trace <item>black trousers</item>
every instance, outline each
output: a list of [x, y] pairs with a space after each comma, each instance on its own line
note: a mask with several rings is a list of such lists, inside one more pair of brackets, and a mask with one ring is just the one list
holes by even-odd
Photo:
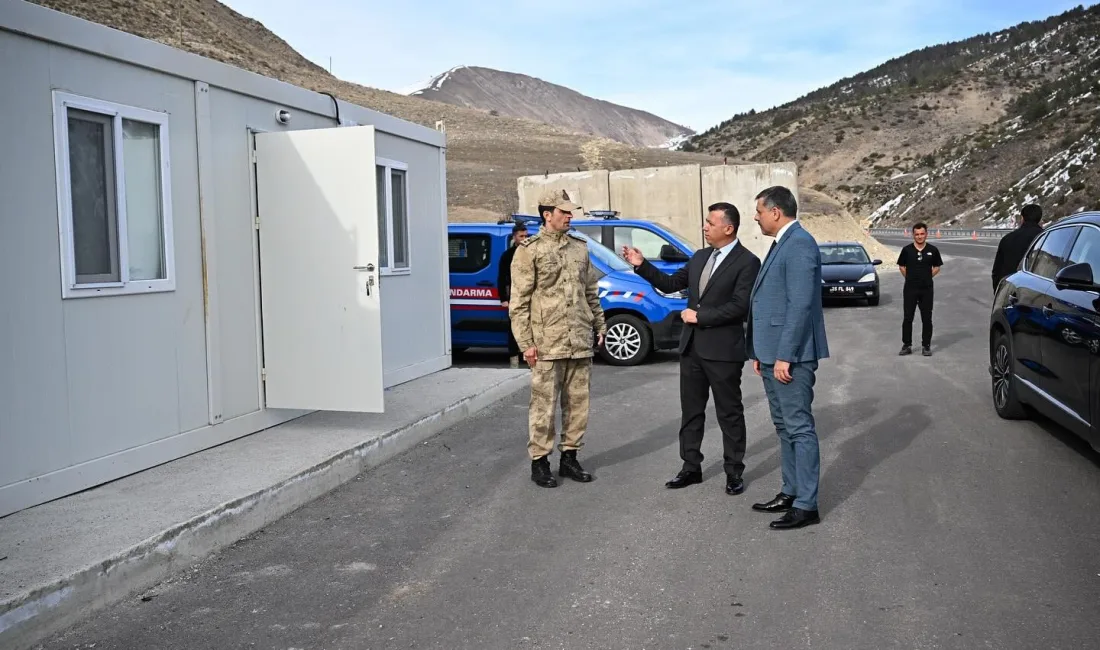
[[903, 308], [902, 341], [904, 346], [912, 346], [912, 334], [915, 311], [919, 307], [922, 324], [922, 347], [930, 347], [933, 330], [932, 316], [934, 291], [932, 286], [923, 287], [919, 286], [906, 286], [903, 290]]
[[716, 415], [723, 436], [724, 468], [726, 475], [740, 479], [745, 467], [743, 461], [746, 448], [746, 428], [741, 388], [741, 376], [745, 362], [728, 362], [701, 359], [695, 355], [693, 347], [689, 346], [681, 358], [680, 377], [680, 394], [682, 414], [681, 428], [679, 433], [680, 455], [683, 462], [683, 470], [700, 472], [703, 459], [701, 446], [704, 435], [705, 414], [710, 392], [714, 394]]

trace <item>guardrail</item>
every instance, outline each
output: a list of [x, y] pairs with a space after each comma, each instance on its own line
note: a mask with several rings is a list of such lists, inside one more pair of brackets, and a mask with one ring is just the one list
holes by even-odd
[[[928, 239], [951, 238], [988, 239], [999, 239], [1013, 229], [989, 229], [929, 228]], [[872, 228], [868, 232], [871, 236], [879, 235], [910, 237], [911, 233], [909, 228]]]

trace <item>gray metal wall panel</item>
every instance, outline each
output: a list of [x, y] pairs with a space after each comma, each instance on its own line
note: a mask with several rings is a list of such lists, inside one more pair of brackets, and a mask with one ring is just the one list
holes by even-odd
[[0, 134], [0, 240], [0, 342], [0, 485], [38, 476], [72, 462], [68, 409], [68, 393], [60, 281], [60, 259], [56, 202], [52, 113], [49, 92], [48, 45], [0, 32], [0, 112], [10, 121]]
[[51, 106], [50, 86], [83, 96], [170, 114], [169, 145], [176, 290], [168, 293], [73, 299], [63, 301], [74, 462], [83, 462], [208, 425], [206, 356], [197, 184], [197, 165], [193, 85], [190, 81], [57, 46], [49, 47], [50, 77], [28, 80], [39, 105], [48, 111]]
[[411, 276], [381, 276], [383, 341], [383, 368], [388, 375], [400, 369], [442, 357], [446, 354], [444, 329], [448, 322], [444, 307], [449, 296], [449, 289], [444, 282], [446, 260], [440, 255], [446, 235], [441, 198], [439, 148], [384, 133], [378, 133], [376, 139], [376, 153], [380, 157], [408, 164], [409, 200], [409, 232]]
[[258, 341], [256, 291], [256, 263], [253, 244], [256, 233], [253, 225], [252, 168], [249, 157], [249, 128], [261, 131], [333, 127], [333, 119], [301, 111], [293, 111], [290, 126], [282, 126], [275, 121], [275, 106], [270, 103], [226, 90], [212, 87], [210, 92], [214, 177], [214, 187], [210, 199], [216, 224], [217, 276], [209, 280], [217, 284], [217, 303], [220, 331], [220, 364], [223, 416], [227, 419], [260, 410]]

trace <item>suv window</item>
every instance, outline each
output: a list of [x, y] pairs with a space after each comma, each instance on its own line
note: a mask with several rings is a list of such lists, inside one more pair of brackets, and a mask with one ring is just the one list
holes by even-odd
[[644, 257], [651, 260], [660, 259], [661, 247], [670, 243], [662, 237], [650, 231], [638, 227], [622, 226], [615, 226], [614, 231], [614, 251], [620, 251], [623, 246], [630, 246], [638, 248]]
[[1052, 229], [1038, 248], [1034, 258], [1029, 261], [1029, 270], [1036, 275], [1052, 279], [1060, 269], [1067, 265], [1066, 258], [1067, 249], [1079, 229], [1072, 227]]
[[1088, 263], [1092, 267], [1094, 276], [1100, 275], [1100, 229], [1084, 226], [1081, 231], [1068, 258], [1068, 264]]
[[491, 239], [488, 235], [461, 234], [459, 235], [450, 235], [448, 243], [449, 253], [449, 272], [454, 273], [475, 273], [488, 267], [490, 263]]
[[1029, 251], [1027, 252], [1023, 268], [1023, 269], [1031, 273], [1040, 249], [1044, 242], [1046, 237], [1047, 232], [1043, 232], [1034, 240]]

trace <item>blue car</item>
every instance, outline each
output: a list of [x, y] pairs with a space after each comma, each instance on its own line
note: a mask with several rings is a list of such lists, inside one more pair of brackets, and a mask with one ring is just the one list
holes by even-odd
[[[585, 213], [585, 218], [573, 218], [570, 226], [617, 253], [624, 245], [638, 248], [646, 258], [657, 268], [663, 272], [672, 274], [687, 263], [696, 249], [685, 238], [666, 227], [651, 221], [636, 219], [621, 219], [617, 211], [600, 211], [594, 210]], [[539, 217], [527, 215], [513, 215], [513, 218], [532, 219], [537, 223]]]
[[[626, 366], [641, 364], [654, 350], [674, 349], [678, 346], [682, 325], [679, 313], [687, 307], [686, 296], [681, 293], [664, 295], [634, 273], [632, 267], [610, 250], [580, 231], [588, 246], [592, 263], [601, 276], [598, 282], [600, 300], [607, 319], [608, 333], [598, 353], [609, 365]], [[452, 223], [448, 224], [452, 350], [457, 353], [469, 348], [506, 347], [509, 324], [507, 309], [501, 306], [497, 284], [499, 260], [508, 246], [514, 221], [508, 220], [501, 223]], [[525, 218], [521, 216], [515, 220], [526, 222], [530, 233], [536, 233], [540, 224], [536, 217]]]

